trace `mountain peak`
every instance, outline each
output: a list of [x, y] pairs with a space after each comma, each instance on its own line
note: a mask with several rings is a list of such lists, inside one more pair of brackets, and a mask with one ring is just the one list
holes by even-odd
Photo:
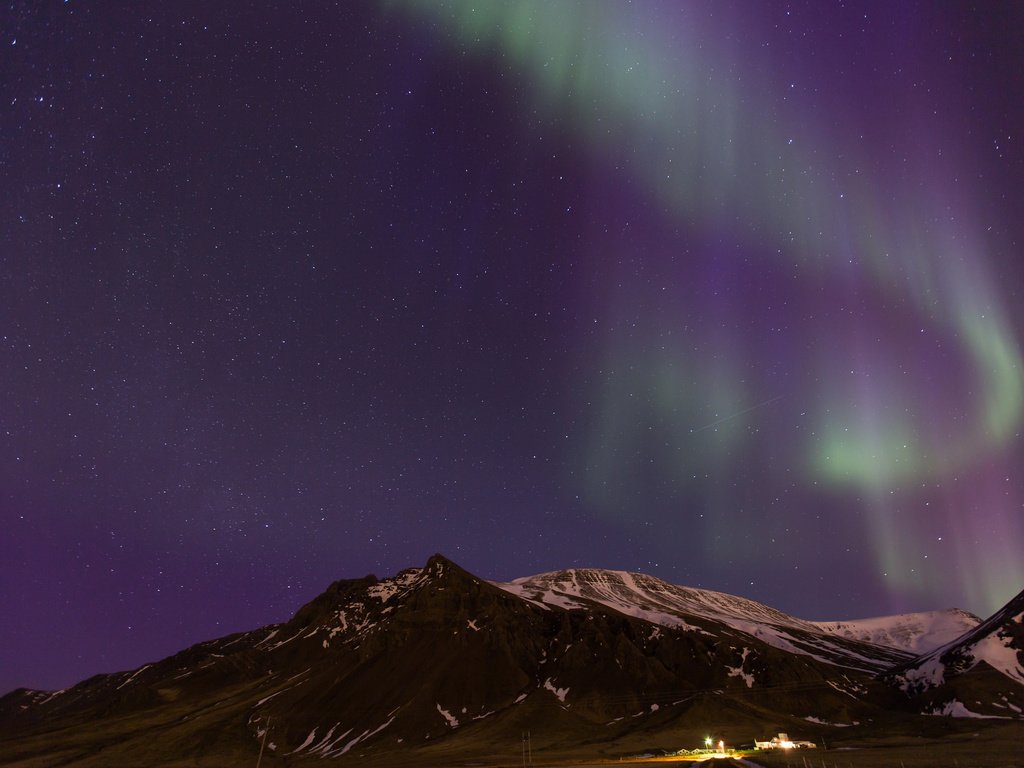
[[471, 574], [456, 563], [442, 554], [436, 553], [429, 558], [423, 570], [429, 575], [435, 578], [443, 577], [447, 573], [454, 573], [460, 576], [474, 578]]
[[[480, 744], [517, 743], [525, 729], [537, 734], [536, 746], [573, 742], [646, 745], [653, 736], [701, 728], [710, 720], [730, 722], [745, 735], [782, 728], [813, 733], [920, 713], [962, 714], [959, 702], [988, 697], [1000, 716], [1019, 717], [1024, 686], [997, 673], [971, 678], [973, 696], [911, 691], [904, 700], [891, 680], [878, 675], [911, 655], [799, 619], [743, 597], [673, 585], [648, 575], [588, 568], [561, 570], [498, 585], [478, 578], [439, 553], [420, 566], [389, 576], [336, 581], [286, 623], [206, 642], [139, 669], [96, 677], [57, 693], [16, 691], [0, 700], [0, 742], [25, 754], [57, 754], [50, 734], [60, 733], [62, 753], [92, 755], [103, 749], [105, 764], [162, 764], [172, 752], [182, 761], [196, 759], [206, 744], [227, 745], [223, 763], [246, 763], [265, 739], [268, 751], [291, 760], [358, 755], [366, 757], [407, 751], [412, 763], [450, 765], [453, 748], [475, 759]], [[963, 638], [977, 655], [995, 638], [1012, 651], [1024, 648], [1024, 594]]]

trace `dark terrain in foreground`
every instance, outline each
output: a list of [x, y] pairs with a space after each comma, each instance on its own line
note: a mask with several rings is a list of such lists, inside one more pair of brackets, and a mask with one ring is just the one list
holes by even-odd
[[[943, 733], [919, 734], [912, 728], [840, 739], [826, 749], [744, 753], [743, 759], [771, 768], [1024, 768], [1024, 724], [988, 722], [946, 724], [933, 730]], [[230, 747], [226, 738], [217, 749], [204, 756], [193, 755], [176, 757], [157, 744], [110, 746], [88, 757], [74, 757], [58, 749], [48, 754], [24, 759], [5, 753], [0, 754], [0, 765], [24, 768], [47, 768], [64, 765], [105, 767], [161, 765], [170, 768], [249, 768], [256, 765], [260, 750], [240, 741]], [[517, 768], [523, 764], [520, 738], [503, 745], [469, 739], [459, 745], [436, 746], [414, 752], [402, 750], [322, 762], [310, 758], [284, 757], [264, 752], [260, 768], [312, 765], [355, 764], [380, 768], [462, 768]], [[532, 765], [539, 767], [584, 768], [590, 766], [625, 765], [696, 765], [682, 758], [661, 757], [654, 759], [638, 757], [674, 744], [669, 734], [660, 737], [639, 735], [609, 744], [594, 745], [538, 747], [538, 739], [533, 742]], [[703, 765], [724, 764], [722, 760], [709, 760]], [[693, 745], [699, 738], [684, 742]], [[98, 733], [97, 745], [104, 740]]]

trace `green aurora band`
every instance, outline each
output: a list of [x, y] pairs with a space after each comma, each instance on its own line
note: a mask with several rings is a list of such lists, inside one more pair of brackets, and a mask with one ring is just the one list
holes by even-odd
[[[832, 344], [821, 329], [817, 353], [808, 355], [817, 387], [806, 405], [811, 424], [799, 434], [797, 469], [808, 485], [860, 496], [874, 533], [880, 569], [896, 574], [916, 534], [901, 523], [888, 498], [895, 489], [933, 484], [994, 459], [1017, 437], [1024, 413], [1021, 353], [986, 255], [994, 248], [978, 234], [976, 203], [950, 195], [950, 181], [928, 167], [927, 148], [890, 173], [865, 170], [855, 151], [829, 151], [832, 141], [819, 113], [800, 104], [786, 84], [774, 82], [770, 67], [743, 67], [748, 54], [726, 35], [707, 33], [707, 6], [651, 3], [640, 14], [634, 4], [585, 0], [386, 0], [382, 5], [428, 26], [456, 52], [465, 52], [513, 73], [526, 85], [537, 113], [579, 138], [593, 161], [623, 172], [663, 210], [666, 220], [684, 229], [726, 228], [758, 255], [793, 273], [810, 293], [832, 280], [851, 286], [873, 306], [898, 312], [926, 338], [940, 340], [969, 379], [959, 396], [963, 413], [937, 415], [919, 394], [943, 383], [913, 381], [892, 366], [877, 369], [877, 381], [847, 374], [858, 365], [857, 335], [839, 333]], [[587, 454], [587, 502], [612, 514], [628, 516], [629, 495], [616, 493], [616, 481], [642, 446], [650, 421], [677, 447], [700, 439], [701, 450], [677, 450], [679, 476], [722, 471], [745, 438], [748, 423], [786, 393], [761, 391], [743, 372], [746, 363], [729, 338], [692, 340], [681, 331], [672, 341], [642, 344], [609, 332], [594, 401], [599, 410]], [[972, 594], [990, 604], [1005, 597], [1008, 580], [1019, 588], [1024, 572], [1014, 548], [1024, 541], [1019, 522], [989, 564], [972, 561], [964, 577]], [[607, 309], [611, 326], [634, 305], [651, 305], [643, 285], [630, 285], [628, 274]], [[1017, 502], [979, 491], [1007, 515], [1020, 515]], [[897, 586], [919, 589], [929, 573], [899, 576]], [[668, 304], [649, 325], [673, 323]], [[709, 498], [708, 506], [736, 506], [730, 498]], [[635, 392], [654, 393], [642, 407], [636, 404]], [[708, 541], [727, 524], [709, 522]], [[951, 520], [964, 513], [951, 508], [944, 513]]]

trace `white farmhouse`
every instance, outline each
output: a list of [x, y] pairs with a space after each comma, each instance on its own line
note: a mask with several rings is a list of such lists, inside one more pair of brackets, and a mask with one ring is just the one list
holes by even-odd
[[755, 740], [755, 748], [759, 750], [778, 749], [813, 748], [818, 747], [815, 743], [808, 741], [794, 741], [789, 738], [788, 734], [780, 732], [777, 736], [767, 741], [761, 741]]

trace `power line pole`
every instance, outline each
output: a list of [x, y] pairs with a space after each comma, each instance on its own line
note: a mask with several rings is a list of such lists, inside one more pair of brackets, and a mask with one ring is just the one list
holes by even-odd
[[261, 761], [263, 755], [267, 737], [269, 730], [270, 717], [269, 715], [266, 726], [266, 730], [264, 732], [256, 768], [260, 768]]

